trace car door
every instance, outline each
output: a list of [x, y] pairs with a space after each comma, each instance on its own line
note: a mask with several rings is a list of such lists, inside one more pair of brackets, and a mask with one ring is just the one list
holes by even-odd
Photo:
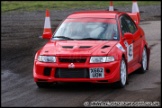
[[127, 51], [127, 55], [128, 65], [131, 66], [132, 66], [138, 62], [140, 48], [139, 44], [140, 46], [140, 42], [137, 37], [138, 33], [139, 33], [136, 26], [128, 16], [124, 15], [123, 14], [120, 18], [120, 25], [121, 23], [120, 27], [121, 25], [122, 38], [124, 38], [124, 33], [129, 32], [127, 33], [132, 33], [132, 38], [130, 39], [126, 39], [123, 41], [126, 47]]
[[140, 33], [140, 32], [137, 27], [133, 20], [128, 16], [126, 14], [125, 17], [124, 17], [130, 31], [131, 34], [132, 32], [133, 36], [133, 43], [134, 49], [133, 50], [134, 54], [133, 59], [134, 59], [134, 63], [138, 63], [139, 61], [140, 55], [140, 51], [142, 40]]

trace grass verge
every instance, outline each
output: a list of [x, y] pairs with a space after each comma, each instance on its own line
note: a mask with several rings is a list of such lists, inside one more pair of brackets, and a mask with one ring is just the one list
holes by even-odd
[[[1, 12], [4, 12], [16, 10], [23, 10], [27, 11], [40, 10], [44, 10], [48, 8], [48, 9], [59, 10], [75, 8], [104, 8], [109, 6], [109, 1], [1, 1]], [[161, 3], [161, 1], [138, 1], [138, 5], [140, 6], [147, 5], [160, 5]], [[117, 6], [125, 6], [127, 5], [132, 6], [132, 1], [114, 1], [113, 3], [114, 7]]]

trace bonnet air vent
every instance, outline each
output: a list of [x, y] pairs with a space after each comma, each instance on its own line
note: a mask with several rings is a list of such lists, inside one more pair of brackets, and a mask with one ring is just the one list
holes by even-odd
[[100, 49], [102, 49], [110, 47], [109, 45], [105, 45]]
[[72, 46], [62, 46], [62, 48], [70, 48], [70, 49], [74, 47]]
[[78, 48], [91, 48], [91, 46], [81, 46]]

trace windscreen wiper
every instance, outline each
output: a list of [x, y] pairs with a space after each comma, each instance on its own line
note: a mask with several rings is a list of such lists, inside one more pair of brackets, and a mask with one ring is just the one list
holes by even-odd
[[70, 40], [74, 40], [70, 38], [65, 36], [55, 36], [52, 38], [60, 38]]
[[105, 40], [105, 39], [93, 38], [83, 38], [81, 39], [79, 40]]

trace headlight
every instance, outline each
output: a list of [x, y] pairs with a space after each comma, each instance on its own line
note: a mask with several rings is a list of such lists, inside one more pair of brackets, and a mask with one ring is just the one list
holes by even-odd
[[39, 56], [38, 59], [38, 61], [43, 62], [56, 62], [56, 60], [55, 56]]
[[98, 63], [107, 62], [111, 62], [115, 60], [114, 57], [110, 56], [108, 57], [91, 57], [90, 59], [90, 63]]

